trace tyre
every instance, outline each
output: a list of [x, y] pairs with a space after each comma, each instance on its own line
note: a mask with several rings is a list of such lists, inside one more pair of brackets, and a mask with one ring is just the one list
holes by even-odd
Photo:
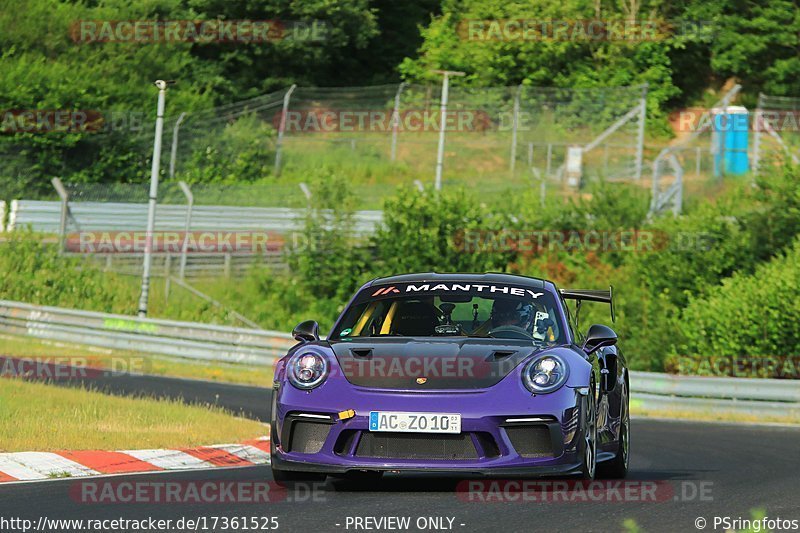
[[629, 470], [630, 452], [630, 415], [628, 407], [627, 385], [625, 391], [625, 402], [623, 406], [622, 420], [620, 428], [619, 443], [618, 449], [613, 459], [605, 462], [598, 466], [598, 475], [604, 478], [613, 479], [622, 479], [626, 477]]
[[596, 392], [593, 378], [589, 387], [589, 393], [586, 397], [586, 408], [584, 411], [584, 437], [582, 445], [582, 458], [581, 475], [584, 480], [591, 480], [595, 478], [597, 466], [597, 427], [596, 400], [595, 398]]

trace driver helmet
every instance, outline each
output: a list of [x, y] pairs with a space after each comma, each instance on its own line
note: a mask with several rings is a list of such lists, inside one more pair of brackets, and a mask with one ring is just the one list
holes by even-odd
[[493, 327], [497, 327], [505, 325], [514, 325], [527, 331], [531, 331], [533, 323], [533, 305], [517, 299], [503, 298], [498, 298], [494, 300], [492, 307], [491, 318]]

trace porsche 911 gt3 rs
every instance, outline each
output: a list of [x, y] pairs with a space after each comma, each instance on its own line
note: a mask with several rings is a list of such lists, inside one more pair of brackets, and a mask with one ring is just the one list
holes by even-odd
[[[626, 476], [629, 458], [628, 370], [614, 331], [605, 325], [592, 325], [584, 336], [576, 328], [578, 311], [585, 300], [610, 304], [613, 321], [613, 296], [610, 290], [560, 290], [550, 281], [508, 274], [452, 274], [422, 273], [374, 279], [357, 291], [324, 340], [319, 335], [316, 321], [299, 323], [292, 334], [300, 342], [275, 364], [272, 404], [272, 469], [275, 481], [286, 482], [356, 474], [378, 476], [385, 472], [430, 472], [512, 476]], [[570, 312], [566, 301], [574, 301]]]

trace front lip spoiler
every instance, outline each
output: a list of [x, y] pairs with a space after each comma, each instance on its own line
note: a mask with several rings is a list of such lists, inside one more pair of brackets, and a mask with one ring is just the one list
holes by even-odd
[[377, 468], [372, 465], [361, 467], [348, 467], [318, 463], [311, 463], [285, 460], [277, 454], [273, 453], [271, 458], [272, 468], [276, 470], [295, 471], [325, 474], [346, 474], [350, 472], [366, 472], [434, 473], [458, 475], [475, 475], [488, 477], [507, 476], [534, 476], [538, 477], [559, 476], [565, 476], [581, 473], [581, 463], [544, 466], [479, 468], [465, 467], [427, 467], [423, 468], [415, 467], [408, 468], [400, 467]]

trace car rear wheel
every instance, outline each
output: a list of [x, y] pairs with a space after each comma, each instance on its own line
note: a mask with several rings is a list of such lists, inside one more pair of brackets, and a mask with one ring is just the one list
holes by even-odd
[[583, 461], [582, 463], [581, 472], [583, 479], [591, 480], [595, 478], [597, 466], [597, 446], [596, 448], [597, 435], [595, 389], [594, 380], [592, 380], [589, 389], [589, 394], [587, 395], [584, 424], [584, 436], [582, 450]]
[[[603, 463], [598, 468], [598, 474], [602, 477], [612, 479], [622, 479], [626, 477], [629, 469], [630, 445], [630, 415], [626, 399], [626, 403], [623, 406], [624, 411], [620, 428], [618, 449], [613, 459]], [[624, 396], [627, 400], [627, 389]]]

